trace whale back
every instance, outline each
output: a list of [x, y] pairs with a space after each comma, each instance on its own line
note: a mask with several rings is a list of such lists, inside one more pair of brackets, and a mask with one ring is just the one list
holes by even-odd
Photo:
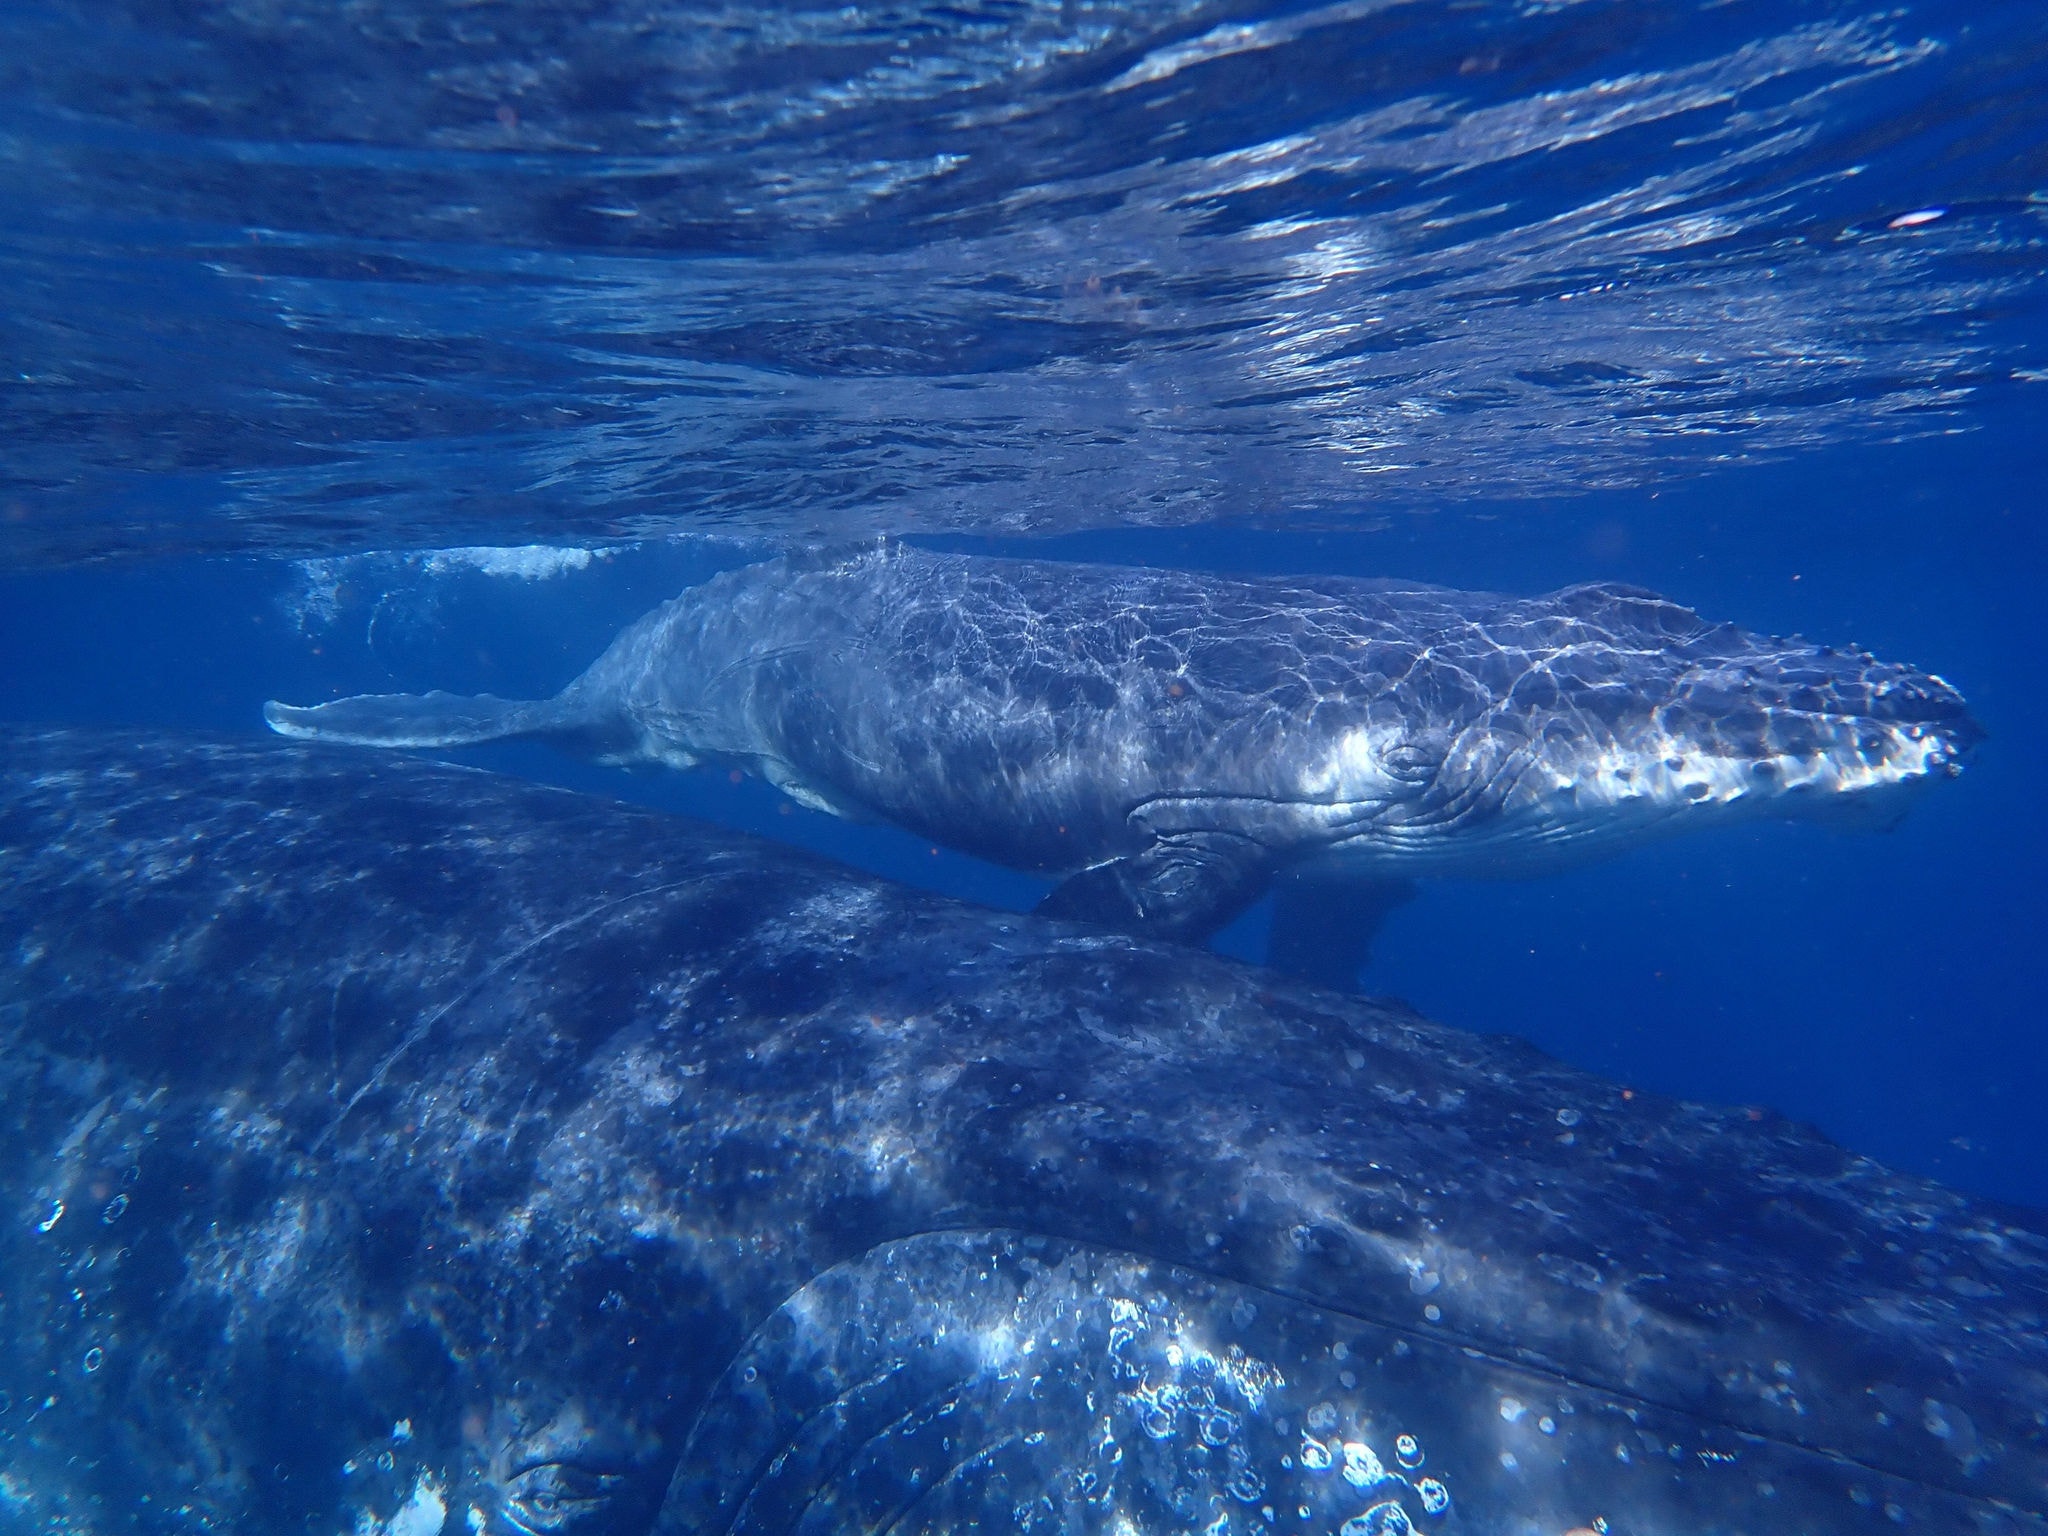
[[0, 1226], [0, 1430], [21, 1528], [50, 1529], [117, 1507], [137, 1530], [316, 1527], [626, 1530], [760, 1530], [988, 1527], [1259, 1531], [1307, 1507], [1312, 1529], [1654, 1530], [2042, 1530], [2048, 1241], [2037, 1222], [1883, 1170], [1781, 1120], [1632, 1095], [1508, 1041], [1483, 1039], [1184, 950], [944, 903], [762, 843], [487, 774], [321, 749], [65, 732], [7, 734], [0, 773], [0, 1191], [18, 1218]]

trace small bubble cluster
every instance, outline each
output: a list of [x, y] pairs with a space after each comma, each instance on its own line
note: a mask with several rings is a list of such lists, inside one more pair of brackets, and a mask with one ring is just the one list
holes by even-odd
[[[1237, 1345], [1211, 1345], [1177, 1309], [1118, 1297], [1107, 1307], [1106, 1353], [1117, 1383], [1114, 1422], [1133, 1427], [1134, 1438], [1116, 1449], [1111, 1462], [1122, 1463], [1128, 1450], [1136, 1461], [1106, 1475], [1105, 1496], [1137, 1469], [1188, 1536], [1412, 1536], [1452, 1504], [1443, 1480], [1418, 1474], [1426, 1459], [1422, 1439], [1409, 1431], [1380, 1438], [1364, 1405], [1341, 1398], [1283, 1404], [1267, 1395], [1288, 1385], [1279, 1368], [1251, 1358]], [[1355, 1352], [1339, 1341], [1327, 1350], [1336, 1384], [1354, 1391], [1360, 1373], [1348, 1368]], [[1248, 1303], [1223, 1312], [1239, 1326], [1258, 1319]]]

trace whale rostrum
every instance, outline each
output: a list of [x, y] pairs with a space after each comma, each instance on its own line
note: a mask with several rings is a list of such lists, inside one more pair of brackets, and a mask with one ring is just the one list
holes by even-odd
[[158, 736], [11, 731], [0, 750], [0, 1531], [728, 1534], [965, 1532], [1386, 1536], [1426, 1533], [2033, 1532], [2048, 1530], [2048, 1241], [2040, 1222], [1880, 1168], [1772, 1115], [1671, 1103], [1561, 1067], [1532, 1050], [1168, 944], [951, 903], [755, 840], [523, 782], [384, 754]]
[[555, 699], [525, 702], [444, 694], [361, 696], [305, 709], [270, 703], [265, 718], [286, 736], [414, 748], [537, 735], [614, 764], [728, 762], [758, 772], [810, 807], [894, 823], [966, 852], [1061, 879], [1045, 910], [1143, 933], [1201, 938], [1235, 916], [1278, 876], [1390, 893], [1415, 876], [1528, 874], [1668, 832], [1743, 816], [1895, 816], [1912, 788], [1956, 771], [1980, 734], [1955, 690], [1937, 677], [1857, 651], [1752, 635], [1639, 589], [1595, 583], [1527, 599], [1339, 577], [1256, 578], [943, 554], [888, 543], [838, 557], [776, 560], [719, 575], [642, 617]]

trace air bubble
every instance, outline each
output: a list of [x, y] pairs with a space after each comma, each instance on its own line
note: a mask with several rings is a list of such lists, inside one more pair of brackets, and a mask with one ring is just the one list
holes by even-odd
[[39, 1232], [46, 1234], [50, 1232], [61, 1219], [65, 1212], [65, 1201], [58, 1199], [52, 1202], [50, 1211], [46, 1218], [37, 1224]]
[[1218, 1448], [1224, 1446], [1236, 1434], [1238, 1427], [1237, 1415], [1225, 1410], [1218, 1410], [1204, 1416], [1201, 1423], [1201, 1437], [1207, 1445]]
[[1168, 1439], [1173, 1433], [1173, 1417], [1155, 1403], [1141, 1402], [1138, 1414], [1141, 1429], [1147, 1436], [1156, 1440]]
[[743, 1383], [751, 1384], [758, 1379], [758, 1369], [750, 1364], [741, 1369], [740, 1376]]
[[1226, 1484], [1226, 1490], [1242, 1503], [1253, 1504], [1260, 1499], [1264, 1491], [1263, 1482], [1253, 1470], [1247, 1468], [1242, 1470]]
[[1333, 1464], [1333, 1458], [1327, 1446], [1318, 1439], [1304, 1435], [1299, 1454], [1302, 1466], [1309, 1471], [1326, 1472]]
[[1582, 1114], [1576, 1109], [1567, 1107], [1558, 1110], [1555, 1117], [1558, 1124], [1568, 1128], [1577, 1126], [1582, 1121]]
[[1432, 1516], [1440, 1515], [1448, 1509], [1450, 1502], [1450, 1495], [1446, 1486], [1436, 1478], [1424, 1478], [1414, 1486], [1425, 1513]]
[[1546, 1415], [1539, 1418], [1538, 1425], [1540, 1432], [1547, 1436], [1556, 1434], [1556, 1421], [1551, 1417]]
[[1327, 1432], [1335, 1427], [1338, 1419], [1337, 1411], [1333, 1404], [1326, 1401], [1313, 1405], [1307, 1413], [1306, 1422], [1309, 1430], [1321, 1433]]
[[104, 1362], [104, 1350], [96, 1346], [89, 1349], [84, 1356], [82, 1363], [84, 1371], [88, 1374], [96, 1373]]
[[376, 1464], [380, 1470], [387, 1471], [393, 1470], [395, 1466], [395, 1457], [388, 1449], [379, 1453], [376, 1459]]
[[1396, 1456], [1402, 1466], [1408, 1470], [1421, 1466], [1425, 1458], [1423, 1451], [1414, 1435], [1403, 1433], [1396, 1438], [1395, 1445]]
[[1426, 1320], [1432, 1323], [1439, 1322], [1442, 1316], [1441, 1308], [1437, 1304], [1431, 1303], [1424, 1307], [1423, 1314]]
[[1498, 1409], [1500, 1418], [1504, 1421], [1511, 1423], [1519, 1421], [1527, 1411], [1525, 1405], [1512, 1396], [1503, 1396], [1499, 1401]]
[[1362, 1487], [1386, 1476], [1383, 1463], [1369, 1446], [1359, 1442], [1344, 1442], [1342, 1449], [1344, 1458], [1343, 1475], [1349, 1483]]
[[1404, 1509], [1397, 1503], [1380, 1503], [1346, 1521], [1341, 1528], [1340, 1536], [1408, 1536], [1413, 1527]]
[[102, 1223], [111, 1225], [125, 1212], [130, 1203], [130, 1197], [125, 1192], [116, 1195], [105, 1207], [102, 1214]]

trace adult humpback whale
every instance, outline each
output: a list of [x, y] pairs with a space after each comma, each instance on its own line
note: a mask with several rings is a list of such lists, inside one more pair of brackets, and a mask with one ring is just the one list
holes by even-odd
[[2039, 1223], [1885, 1171], [1787, 1123], [1635, 1096], [1537, 1055], [1196, 953], [925, 897], [781, 848], [534, 785], [402, 759], [152, 737], [16, 732], [0, 738], [0, 1529], [43, 1532], [788, 1532], [1443, 1533], [2040, 1532], [2048, 1529], [2048, 1242]]
[[938, 554], [890, 543], [837, 559], [781, 559], [721, 575], [644, 616], [556, 698], [535, 703], [443, 694], [364, 696], [304, 709], [268, 704], [267, 721], [285, 735], [415, 748], [542, 735], [614, 763], [728, 761], [752, 768], [814, 807], [879, 818], [996, 862], [1064, 877], [1045, 910], [1147, 933], [1201, 938], [1253, 901], [1277, 871], [1385, 885], [1419, 875], [1527, 873], [1653, 835], [1740, 816], [1892, 812], [1904, 791], [1957, 768], [1978, 734], [1958, 694], [1939, 678], [1854, 651], [1751, 635], [1634, 588], [1589, 584], [1531, 600], [1336, 577], [1253, 578]]

